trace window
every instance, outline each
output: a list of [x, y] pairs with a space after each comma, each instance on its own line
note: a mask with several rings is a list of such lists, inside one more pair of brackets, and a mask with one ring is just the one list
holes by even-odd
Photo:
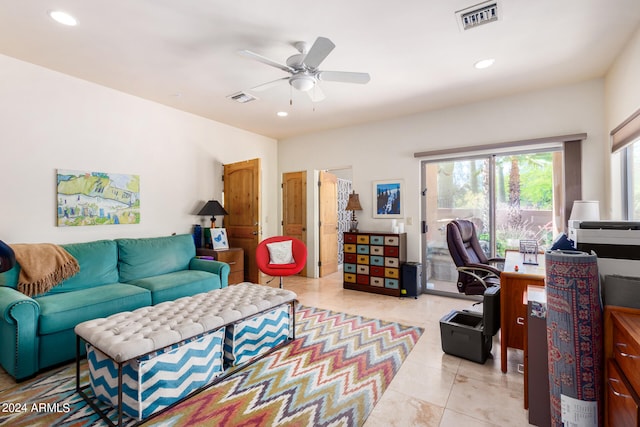
[[621, 168], [623, 176], [623, 212], [625, 213], [626, 219], [635, 221], [640, 220], [640, 138], [622, 149], [621, 157], [622, 163]]
[[611, 149], [613, 153], [620, 153], [622, 177], [622, 211], [627, 220], [640, 220], [640, 110], [638, 110], [621, 124], [611, 131]]

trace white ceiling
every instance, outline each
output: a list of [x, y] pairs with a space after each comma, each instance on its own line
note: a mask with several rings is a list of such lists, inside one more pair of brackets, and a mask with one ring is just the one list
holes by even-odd
[[[602, 77], [618, 53], [640, 25], [640, 0], [499, 0], [502, 20], [462, 32], [456, 22], [454, 12], [477, 3], [481, 0], [313, 0], [0, 0], [0, 53], [253, 132], [279, 139], [310, 132], [415, 113], [514, 93]], [[369, 72], [372, 80], [367, 85], [321, 82], [326, 99], [314, 105], [304, 93], [292, 91], [286, 83], [262, 92], [251, 92], [260, 99], [243, 105], [230, 100], [226, 96], [287, 75], [283, 71], [238, 55], [239, 50], [248, 49], [281, 63], [297, 52], [291, 44], [297, 41], [313, 42], [318, 36], [329, 37], [337, 46], [319, 68], [324, 70]], [[52, 21], [46, 13], [51, 9], [61, 9], [74, 15], [78, 21], [77, 27], [65, 27]], [[494, 67], [477, 71], [472, 64], [489, 56], [496, 59]], [[276, 111], [289, 111], [287, 118], [276, 118]]]

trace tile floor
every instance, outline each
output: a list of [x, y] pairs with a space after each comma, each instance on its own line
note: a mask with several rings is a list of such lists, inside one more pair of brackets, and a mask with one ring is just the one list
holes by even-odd
[[[522, 362], [522, 351], [509, 349], [509, 367], [507, 375], [500, 372], [500, 352], [499, 339], [495, 336], [492, 353], [495, 358], [489, 360], [483, 365], [445, 354], [441, 350], [439, 319], [451, 310], [469, 308], [471, 301], [422, 294], [418, 299], [393, 297], [343, 289], [341, 272], [320, 279], [311, 279], [299, 277], [285, 278], [285, 287], [297, 293], [301, 304], [423, 327], [425, 331], [365, 423], [365, 427], [397, 427], [431, 426], [450, 427], [529, 426], [527, 411], [523, 409], [523, 376], [517, 372], [517, 364]], [[0, 391], [13, 386], [15, 382], [0, 367]], [[270, 285], [277, 286], [277, 279]]]
[[425, 331], [365, 423], [363, 427], [386, 427], [433, 426], [448, 427], [529, 426], [528, 413], [523, 407], [523, 375], [517, 372], [517, 365], [523, 362], [522, 351], [509, 349], [508, 362], [508, 372], [504, 375], [500, 370], [500, 349], [498, 336], [494, 337], [492, 353], [495, 359], [488, 359], [484, 365], [445, 354], [441, 348], [439, 319], [452, 310], [470, 308], [472, 301], [422, 294], [418, 299], [393, 297], [343, 289], [341, 272], [319, 279], [312, 279], [296, 277], [285, 278], [285, 288], [295, 291], [301, 304], [423, 327]]

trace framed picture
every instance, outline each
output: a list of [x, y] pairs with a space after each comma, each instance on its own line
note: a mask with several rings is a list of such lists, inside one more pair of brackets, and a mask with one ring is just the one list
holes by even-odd
[[213, 249], [228, 249], [229, 247], [227, 235], [225, 228], [211, 228], [211, 236]]
[[373, 218], [402, 218], [404, 215], [404, 195], [403, 180], [387, 180], [383, 181], [373, 181]]
[[120, 224], [140, 224], [140, 175], [135, 175], [61, 169], [57, 169], [57, 227]]

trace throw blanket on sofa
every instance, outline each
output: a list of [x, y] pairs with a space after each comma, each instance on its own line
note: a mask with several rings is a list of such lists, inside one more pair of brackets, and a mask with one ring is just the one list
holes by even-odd
[[79, 266], [77, 260], [70, 255], [65, 249], [57, 245], [51, 244], [15, 244], [11, 246], [15, 254], [16, 260], [20, 265], [21, 269], [18, 282], [18, 290], [26, 295], [31, 297], [42, 294], [47, 292], [56, 285], [79, 272]]

